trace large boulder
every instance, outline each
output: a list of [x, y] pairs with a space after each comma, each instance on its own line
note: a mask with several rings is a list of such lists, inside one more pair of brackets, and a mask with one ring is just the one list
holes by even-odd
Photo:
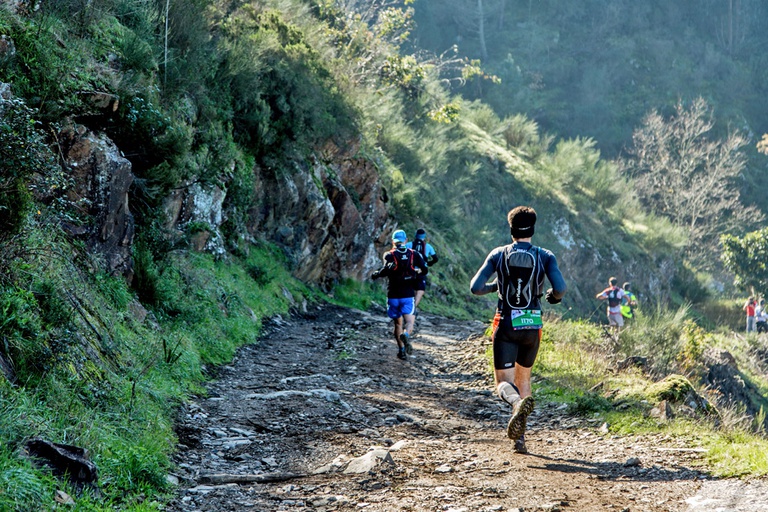
[[134, 235], [134, 219], [129, 207], [128, 192], [134, 179], [131, 164], [106, 135], [94, 133], [82, 125], [70, 124], [59, 133], [58, 139], [63, 158], [63, 164], [72, 179], [72, 185], [66, 192], [67, 199], [86, 215], [65, 223], [64, 227], [70, 234], [84, 238], [87, 246], [93, 253], [102, 256], [105, 270], [114, 275], [123, 275], [129, 282], [133, 275], [131, 248]]

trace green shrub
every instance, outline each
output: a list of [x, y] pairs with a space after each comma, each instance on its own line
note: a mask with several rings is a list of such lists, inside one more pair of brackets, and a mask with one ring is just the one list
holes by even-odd
[[13, 457], [4, 447], [0, 447], [0, 499], [0, 510], [24, 512], [34, 512], [45, 509], [49, 505], [52, 489], [49, 481], [43, 477], [27, 463]]
[[144, 491], [149, 487], [160, 491], [167, 486], [166, 476], [169, 465], [168, 458], [166, 454], [167, 448], [156, 446], [151, 446], [151, 440], [145, 438], [145, 444], [131, 443], [115, 439], [115, 445], [109, 450], [100, 456], [100, 465], [108, 476], [102, 479], [102, 485], [110, 487], [110, 493], [135, 493]]
[[62, 327], [67, 325], [72, 321], [72, 317], [74, 312], [71, 305], [62, 294], [62, 287], [56, 282], [50, 280], [46, 280], [41, 282], [35, 287], [34, 296], [40, 308], [40, 316], [44, 324], [55, 327]]
[[143, 303], [163, 309], [168, 306], [174, 295], [167, 282], [162, 279], [161, 272], [161, 267], [155, 260], [153, 253], [144, 241], [138, 241], [134, 246], [133, 250], [134, 268], [134, 277], [132, 282], [132, 286]]
[[214, 80], [220, 85], [222, 96], [231, 98], [233, 128], [237, 139], [258, 155], [279, 157], [284, 151], [322, 142], [334, 136], [343, 136], [354, 125], [352, 112], [319, 54], [307, 41], [299, 28], [285, 21], [278, 11], [259, 11], [251, 6], [233, 14], [223, 25], [224, 33], [219, 47], [224, 59], [220, 74]]
[[701, 364], [701, 357], [708, 346], [712, 344], [711, 336], [703, 329], [691, 320], [686, 320], [683, 327], [683, 331], [681, 335], [682, 346], [677, 358], [677, 361], [683, 371], [689, 374], [697, 374], [702, 371]]
[[133, 298], [132, 294], [124, 279], [120, 277], [111, 276], [103, 272], [96, 272], [93, 276], [98, 291], [107, 299], [107, 303], [119, 311], [124, 311]]
[[18, 377], [23, 379], [36, 369], [41, 370], [47, 369], [51, 358], [51, 351], [44, 341], [43, 330], [38, 311], [38, 304], [32, 292], [18, 288], [4, 288], [0, 294], [0, 335], [4, 341], [4, 347], [0, 347], [13, 365]]
[[654, 310], [644, 309], [642, 315], [637, 315], [633, 322], [619, 334], [619, 351], [624, 357], [640, 355], [649, 357], [651, 371], [659, 375], [665, 375], [674, 369], [682, 348], [681, 337], [685, 328], [685, 322], [690, 310], [690, 306], [681, 306], [677, 311], [670, 311], [659, 306]]
[[20, 99], [0, 100], [0, 240], [16, 233], [21, 229], [27, 214], [32, 207], [32, 198], [27, 186], [33, 173], [45, 174], [53, 165], [52, 155], [44, 143], [42, 135], [36, 128], [32, 110]]
[[600, 158], [600, 152], [596, 148], [596, 142], [591, 139], [577, 138], [558, 142], [553, 153], [543, 163], [543, 168], [549, 177], [564, 190], [575, 188], [579, 189], [591, 199], [591, 203], [597, 203], [607, 210], [613, 207], [624, 195], [628, 195], [624, 180], [619, 174], [616, 165]]
[[132, 95], [127, 91], [128, 95], [120, 104], [117, 114], [120, 121], [113, 126], [109, 133], [121, 150], [132, 155], [133, 172], [140, 178], [148, 180], [149, 184], [159, 186], [164, 190], [177, 184], [182, 176], [182, 168], [179, 164], [189, 152], [192, 144], [192, 129], [181, 120], [173, 117], [163, 109], [155, 95], [144, 92]]
[[394, 54], [386, 57], [385, 61], [380, 72], [384, 83], [396, 86], [404, 92], [407, 98], [412, 99], [416, 99], [422, 91], [425, 74], [425, 70], [414, 57], [409, 55], [403, 56]]
[[589, 416], [599, 412], [603, 412], [611, 410], [611, 404], [609, 400], [598, 394], [588, 392], [576, 396], [575, 401], [570, 405], [569, 409], [572, 413], [583, 416]]
[[366, 311], [370, 308], [372, 303], [378, 303], [382, 305], [386, 303], [386, 297], [381, 288], [378, 284], [371, 282], [360, 282], [350, 279], [343, 279], [334, 285], [329, 295], [333, 303]]

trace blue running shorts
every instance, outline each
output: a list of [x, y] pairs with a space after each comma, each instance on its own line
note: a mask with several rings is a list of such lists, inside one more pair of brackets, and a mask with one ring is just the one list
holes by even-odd
[[387, 313], [390, 318], [395, 319], [405, 315], [411, 315], [414, 311], [414, 300], [413, 296], [408, 298], [391, 298], [387, 300], [388, 309]]

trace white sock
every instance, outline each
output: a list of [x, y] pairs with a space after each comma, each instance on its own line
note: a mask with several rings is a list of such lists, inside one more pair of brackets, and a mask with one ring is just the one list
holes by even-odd
[[503, 400], [509, 404], [513, 405], [521, 399], [521, 398], [517, 389], [514, 385], [508, 382], [503, 382], [498, 385], [497, 390], [498, 396]]

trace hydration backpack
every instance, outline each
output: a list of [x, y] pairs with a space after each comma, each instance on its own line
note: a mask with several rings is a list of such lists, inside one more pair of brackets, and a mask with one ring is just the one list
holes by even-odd
[[412, 243], [412, 248], [413, 250], [419, 252], [424, 258], [426, 262], [426, 244], [425, 240], [421, 239], [415, 239]]
[[393, 258], [393, 266], [391, 269], [391, 275], [405, 280], [414, 278], [416, 275], [416, 271], [413, 264], [414, 254], [414, 250], [406, 248], [404, 252], [399, 251], [393, 248], [390, 252]]
[[540, 266], [540, 256], [538, 247], [533, 246], [528, 249], [517, 249], [510, 245], [505, 248], [500, 264], [501, 268], [497, 269], [497, 273], [499, 280], [499, 290], [506, 305], [513, 309], [527, 309], [533, 306], [535, 299], [541, 296], [540, 285], [538, 277]]
[[620, 290], [621, 289], [617, 287], [613, 287], [609, 293], [607, 294], [609, 307], [615, 307], [621, 305], [621, 298], [617, 297]]

